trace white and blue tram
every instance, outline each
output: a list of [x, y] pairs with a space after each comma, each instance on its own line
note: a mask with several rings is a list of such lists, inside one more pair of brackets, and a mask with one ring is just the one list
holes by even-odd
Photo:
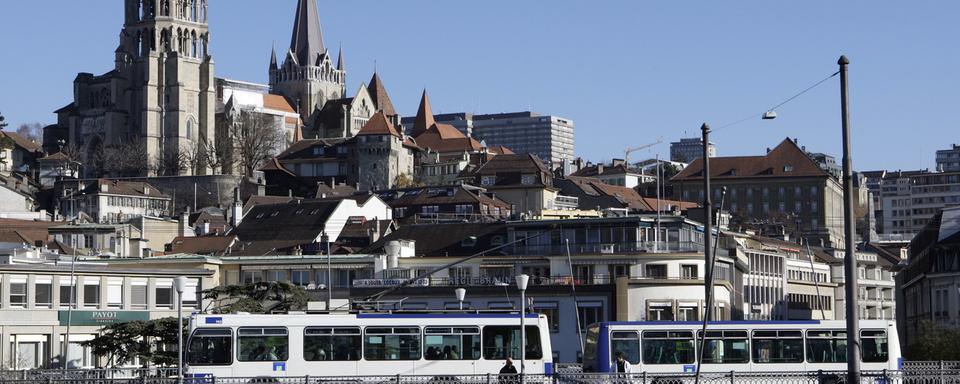
[[[708, 323], [701, 369], [705, 372], [713, 372], [838, 371], [846, 369], [846, 334], [844, 321], [831, 320], [827, 321], [812, 320], [808, 321], [720, 321]], [[698, 356], [697, 348], [703, 322], [600, 322], [587, 327], [583, 365], [585, 372], [616, 372], [616, 354], [621, 353], [630, 364], [633, 372], [666, 373], [695, 373]], [[895, 322], [881, 320], [862, 320], [860, 324], [861, 366], [864, 371], [896, 370], [901, 367], [902, 361]]]
[[[464, 375], [498, 373], [509, 356], [515, 359], [515, 366], [520, 370], [520, 313], [380, 313], [259, 315], [251, 314], [210, 315], [199, 314], [192, 317], [187, 349], [187, 378], [238, 377], [418, 375]], [[532, 374], [551, 374], [553, 370], [549, 328], [545, 315], [526, 314], [526, 339], [525, 372]]]

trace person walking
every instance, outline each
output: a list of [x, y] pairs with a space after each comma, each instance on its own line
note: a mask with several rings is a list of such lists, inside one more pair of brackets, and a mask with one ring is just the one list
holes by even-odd
[[616, 372], [620, 374], [627, 374], [631, 373], [631, 366], [629, 362], [624, 357], [622, 352], [618, 351], [615, 356], [616, 356]]
[[498, 379], [500, 384], [513, 384], [517, 382], [517, 375], [518, 371], [514, 365], [511, 357], [507, 357], [504, 365], [500, 370]]

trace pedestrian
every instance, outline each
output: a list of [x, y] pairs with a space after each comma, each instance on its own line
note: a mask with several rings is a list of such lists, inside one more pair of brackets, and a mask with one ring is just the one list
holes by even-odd
[[511, 384], [516, 383], [517, 370], [514, 365], [511, 357], [507, 357], [504, 365], [499, 373], [499, 382], [502, 384]]
[[617, 351], [615, 357], [616, 355], [616, 372], [622, 374], [627, 374], [631, 373], [631, 366], [629, 362], [624, 357], [622, 352]]

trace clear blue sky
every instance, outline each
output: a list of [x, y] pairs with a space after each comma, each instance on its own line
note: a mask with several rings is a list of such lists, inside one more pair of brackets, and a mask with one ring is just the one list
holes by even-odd
[[[591, 160], [621, 157], [624, 147], [697, 135], [704, 120], [716, 127], [762, 111], [834, 72], [840, 53], [851, 58], [850, 71], [855, 168], [860, 169], [908, 169], [933, 166], [934, 151], [960, 141], [960, 42], [960, 1], [877, 2], [873, 1], [562, 1], [556, 0], [414, 1], [318, 1], [325, 40], [331, 52], [344, 45], [350, 94], [371, 75], [376, 61], [396, 107], [403, 114], [414, 114], [422, 87], [427, 87], [436, 113], [466, 111], [488, 113], [531, 109], [572, 118], [576, 124], [576, 152]], [[14, 128], [22, 122], [55, 123], [53, 111], [71, 101], [72, 81], [78, 72], [102, 73], [111, 69], [122, 21], [121, 1], [37, 1], [0, 1], [0, 110]], [[296, 0], [210, 0], [212, 46], [217, 76], [266, 83], [269, 49], [274, 42], [281, 51], [288, 47]], [[771, 121], [752, 120], [714, 133], [719, 155], [761, 154], [789, 135], [813, 150], [840, 155], [839, 80], [826, 83], [779, 110], [779, 118]], [[655, 148], [666, 156], [668, 143]], [[632, 157], [653, 156], [649, 150]]]

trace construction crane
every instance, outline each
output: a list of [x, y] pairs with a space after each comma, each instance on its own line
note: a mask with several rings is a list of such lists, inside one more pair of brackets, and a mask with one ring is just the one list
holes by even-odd
[[631, 153], [651, 147], [658, 144], [662, 143], [662, 139], [658, 139], [656, 142], [631, 148], [627, 148], [625, 151], [624, 162], [629, 168], [629, 157]]

